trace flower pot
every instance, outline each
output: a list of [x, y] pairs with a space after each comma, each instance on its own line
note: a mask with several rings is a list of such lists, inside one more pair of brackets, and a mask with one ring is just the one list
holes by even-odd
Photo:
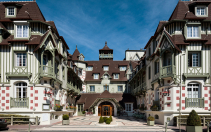
[[69, 120], [62, 120], [62, 125], [69, 125]]
[[202, 126], [186, 126], [186, 131], [189, 132], [202, 132]]
[[147, 125], [150, 126], [154, 126], [154, 121], [147, 121]]

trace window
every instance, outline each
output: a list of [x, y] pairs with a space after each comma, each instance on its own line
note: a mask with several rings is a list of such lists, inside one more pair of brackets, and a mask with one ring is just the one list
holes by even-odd
[[123, 86], [118, 86], [118, 91], [122, 91], [121, 92], [123, 91]]
[[104, 85], [104, 92], [105, 90], [109, 91], [109, 86], [108, 85]]
[[26, 66], [26, 60], [27, 58], [26, 53], [16, 53], [16, 66]]
[[187, 26], [187, 37], [191, 38], [195, 38], [199, 37], [199, 26]]
[[13, 7], [8, 7], [7, 10], [7, 16], [14, 16], [15, 14], [15, 8]]
[[119, 78], [119, 74], [114, 74], [114, 79], [118, 79]]
[[149, 67], [148, 70], [148, 79], [151, 79], [151, 67]]
[[84, 59], [81, 55], [79, 58], [79, 60], [84, 61]]
[[27, 38], [29, 35], [28, 31], [29, 31], [28, 25], [16, 25], [16, 37], [19, 38]]
[[120, 71], [125, 71], [126, 70], [126, 66], [121, 66], [120, 69]]
[[94, 79], [99, 79], [99, 74], [94, 74]]
[[27, 84], [23, 82], [16, 84], [16, 98], [27, 98]]
[[82, 74], [82, 69], [80, 67], [78, 71], [78, 76], [81, 76]]
[[104, 66], [103, 69], [104, 71], [108, 71], [109, 69], [109, 67], [108, 66]]
[[155, 74], [159, 73], [159, 61], [156, 61], [155, 64]]
[[90, 90], [91, 92], [95, 91], [95, 86], [90, 86]]
[[189, 52], [188, 55], [188, 67], [200, 67], [200, 52]]
[[93, 67], [89, 66], [87, 67], [87, 71], [92, 71]]
[[199, 94], [200, 91], [199, 84], [195, 83], [189, 83], [187, 89], [187, 94], [188, 98], [200, 98], [200, 92]]
[[132, 106], [133, 108], [132, 103], [125, 103], [125, 110], [128, 112], [132, 112]]
[[197, 14], [198, 16], [202, 15], [206, 15], [205, 8], [206, 7], [197, 7]]

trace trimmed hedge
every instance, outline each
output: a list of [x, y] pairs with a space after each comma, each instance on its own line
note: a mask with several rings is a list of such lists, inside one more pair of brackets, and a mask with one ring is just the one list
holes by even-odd
[[110, 124], [111, 122], [110, 118], [107, 118], [106, 123], [106, 124]]
[[113, 121], [112, 116], [111, 116], [108, 118], [112, 121]]
[[65, 114], [64, 116], [63, 114], [63, 120], [69, 120], [69, 115]]
[[[0, 114], [0, 117], [12, 117], [10, 116], [17, 117], [31, 117], [29, 116], [16, 115], [8, 114]], [[13, 121], [29, 121], [29, 119], [25, 118], [13, 118]], [[15, 122], [12, 124], [28, 124], [28, 122]], [[11, 120], [11, 118], [6, 118], [5, 120], [8, 122], [12, 121]]]
[[103, 117], [101, 116], [99, 120], [99, 123], [103, 123], [104, 121]]
[[198, 115], [195, 110], [192, 110], [189, 115], [187, 121], [187, 126], [201, 126], [201, 120], [199, 116]]
[[109, 118], [106, 117], [103, 117], [104, 122], [107, 122], [105, 121]]

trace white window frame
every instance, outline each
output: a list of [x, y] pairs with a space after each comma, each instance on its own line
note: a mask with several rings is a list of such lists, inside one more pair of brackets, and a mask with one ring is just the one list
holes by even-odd
[[[133, 110], [133, 103], [125, 103], [125, 111], [128, 112], [132, 112]], [[129, 111], [129, 104], [131, 108]]]
[[79, 56], [79, 60], [84, 61], [84, 58], [81, 56]]
[[[112, 74], [114, 75], [114, 79], [119, 79], [119, 74]], [[116, 77], [116, 75], [117, 75], [117, 76]]]
[[[27, 24], [25, 23], [19, 23], [15, 25], [16, 30], [15, 34], [16, 33], [15, 37], [18, 38], [28, 38], [29, 36], [29, 26], [27, 22]], [[23, 36], [19, 37], [18, 35], [18, 26], [22, 26], [22, 30], [21, 28], [22, 32], [21, 30], [22, 33], [21, 35]], [[23, 31], [24, 27], [23, 28], [24, 25], [27, 26], [27, 37], [23, 37], [24, 33], [24, 29]]]
[[[191, 55], [191, 59], [193, 60], [191, 60], [192, 64], [191, 65], [193, 66], [189, 66], [189, 62], [190, 64], [189, 60], [188, 61], [188, 67], [201, 67], [201, 52], [190, 52], [188, 55], [188, 59], [189, 59], [190, 59], [189, 56], [190, 53]], [[197, 54], [198, 59], [197, 57], [198, 61], [199, 62], [197, 62], [195, 57], [195, 60], [193, 56], [194, 54]], [[198, 65], [194, 65], [194, 64], [198, 63]]]
[[[198, 25], [187, 25], [187, 38], [199, 38], [200, 36], [200, 29]], [[194, 27], [197, 27], [198, 31], [195, 33], [194, 31]], [[189, 28], [191, 28], [191, 36], [189, 36], [190, 32], [189, 34]], [[194, 33], [198, 35], [196, 36], [194, 36]]]
[[109, 66], [103, 66], [103, 71], [109, 71]]
[[87, 69], [87, 71], [92, 71], [93, 67], [92, 66], [88, 66]]
[[80, 67], [78, 70], [78, 76], [82, 76], [82, 71], [83, 71]]
[[[16, 14], [16, 8], [13, 6], [8, 6], [7, 9], [7, 16], [15, 16]], [[9, 15], [9, 8], [13, 8], [14, 10], [14, 15]]]
[[99, 79], [99, 74], [94, 74], [94, 79]]
[[[119, 92], [123, 92], [123, 86], [124, 85], [118, 85], [117, 88], [118, 93]], [[122, 90], [119, 90], [119, 86], [120, 88], [121, 86]]]
[[128, 68], [126, 66], [120, 66], [120, 71], [124, 71]]
[[[15, 66], [18, 67], [26, 67], [27, 65], [27, 53], [25, 52], [19, 52], [15, 53]], [[20, 60], [21, 58], [21, 66], [18, 65], [18, 61], [20, 63], [18, 60], [18, 54], [22, 54], [20, 56], [21, 56]], [[25, 66], [23, 66], [23, 62], [24, 58], [23, 60], [24, 55], [23, 54], [25, 54]]]
[[[191, 94], [191, 98], [201, 98], [201, 87], [199, 83], [188, 83], [187, 87], [187, 98], [190, 98], [189, 94], [190, 96]], [[197, 87], [198, 89], [198, 97], [194, 97], [194, 92], [192, 91], [196, 90]], [[191, 93], [189, 92], [188, 91], [190, 89], [191, 89]], [[199, 85], [197, 86], [193, 86], [194, 85]], [[192, 86], [188, 86], [191, 85], [192, 85]]]
[[[94, 85], [90, 85], [90, 92], [95, 92], [95, 86]], [[92, 88], [94, 88], [92, 89]], [[93, 89], [94, 89], [94, 90]]]
[[[206, 14], [206, 7], [197, 7], [196, 10], [196, 15], [198, 16], [205, 16]], [[204, 9], [204, 14], [202, 15], [202, 9]], [[198, 8], [199, 10], [199, 15], [198, 12]]]
[[[28, 97], [28, 93], [27, 82], [26, 85], [27, 86], [23, 86], [23, 84], [26, 82], [21, 82], [16, 84], [15, 85], [15, 98], [19, 98], [17, 96], [17, 88], [21, 88], [21, 98], [24, 98], [23, 95], [23, 89], [26, 88], [26, 92], [25, 90], [26, 94], [26, 98], [25, 96], [26, 99]], [[17, 84], [21, 84], [21, 86], [17, 86]]]

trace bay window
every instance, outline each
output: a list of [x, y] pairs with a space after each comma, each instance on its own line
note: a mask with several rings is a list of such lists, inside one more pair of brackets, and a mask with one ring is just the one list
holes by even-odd
[[16, 24], [16, 37], [19, 38], [28, 38], [29, 36], [29, 26], [25, 24], [23, 25], [18, 24], [17, 26]]
[[199, 36], [199, 26], [195, 26], [191, 25], [193, 26], [187, 26], [187, 37], [190, 38], [198, 38]]

